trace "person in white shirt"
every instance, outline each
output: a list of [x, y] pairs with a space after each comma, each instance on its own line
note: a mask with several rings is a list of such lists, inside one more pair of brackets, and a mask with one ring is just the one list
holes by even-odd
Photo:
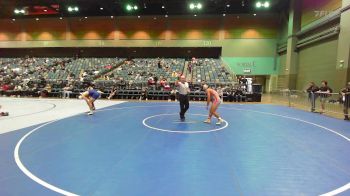
[[178, 79], [175, 84], [177, 86], [178, 86], [179, 97], [180, 107], [180, 118], [181, 120], [185, 120], [185, 114], [186, 112], [189, 108], [189, 100], [188, 93], [190, 93], [189, 85], [187, 81], [186, 83], [186, 79], [184, 75], [180, 76], [180, 82]]

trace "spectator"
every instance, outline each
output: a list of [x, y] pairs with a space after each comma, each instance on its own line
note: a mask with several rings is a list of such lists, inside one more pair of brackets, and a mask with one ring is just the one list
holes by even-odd
[[307, 91], [308, 95], [308, 98], [311, 104], [311, 112], [315, 112], [315, 101], [317, 97], [315, 93], [315, 91], [316, 93], [319, 89], [314, 82], [310, 82], [309, 86], [306, 91]]
[[140, 102], [142, 100], [146, 100], [147, 102], [148, 98], [148, 88], [146, 87], [142, 87], [140, 99], [139, 97]]
[[241, 88], [239, 87], [234, 91], [233, 96], [233, 98], [236, 103], [236, 101], [239, 102], [243, 101], [244, 94]]
[[62, 99], [63, 97], [63, 99], [70, 98], [70, 94], [72, 93], [73, 89], [73, 85], [71, 85], [67, 84], [63, 89]]
[[317, 92], [319, 94], [321, 103], [321, 109], [320, 113], [324, 113], [325, 111], [325, 104], [327, 100], [327, 99], [330, 95], [331, 92], [332, 94], [332, 89], [328, 86], [328, 82], [326, 81], [322, 81], [321, 86]]
[[345, 120], [349, 121], [349, 117], [348, 110], [350, 106], [350, 82], [348, 82], [346, 87], [340, 90], [342, 91], [340, 92], [342, 96], [343, 103], [344, 105], [343, 104], [344, 120]]

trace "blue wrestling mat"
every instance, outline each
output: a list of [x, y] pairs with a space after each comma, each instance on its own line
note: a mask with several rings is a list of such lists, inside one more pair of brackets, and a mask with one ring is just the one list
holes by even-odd
[[203, 104], [191, 103], [185, 122], [179, 121], [179, 107], [177, 103], [125, 103], [99, 110], [92, 116], [83, 114], [0, 135], [0, 195], [96, 195], [139, 196], [201, 196], [266, 195], [270, 196], [293, 195], [332, 195], [337, 194], [350, 195], [350, 123], [316, 114], [280, 106], [266, 105], [230, 105], [222, 104], [218, 111], [226, 122], [215, 126], [216, 119], [212, 118], [212, 124], [202, 123], [207, 117], [207, 111]]

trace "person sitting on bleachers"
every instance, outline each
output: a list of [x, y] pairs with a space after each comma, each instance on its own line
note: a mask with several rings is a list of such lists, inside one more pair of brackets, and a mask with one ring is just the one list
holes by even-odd
[[238, 89], [234, 92], [233, 96], [235, 103], [236, 101], [241, 102], [244, 95], [244, 94], [241, 88], [236, 88]]
[[153, 77], [151, 75], [148, 79], [148, 85], [155, 85], [155, 82]]
[[170, 91], [171, 89], [170, 85], [168, 83], [166, 78], [164, 78], [160, 81], [160, 85], [164, 91]]

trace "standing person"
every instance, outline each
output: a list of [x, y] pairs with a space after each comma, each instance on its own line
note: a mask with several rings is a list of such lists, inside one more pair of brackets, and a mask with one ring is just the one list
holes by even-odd
[[189, 85], [187, 81], [186, 83], [186, 79], [184, 75], [180, 76], [180, 82], [178, 79], [175, 83], [176, 86], [178, 86], [179, 97], [178, 97], [180, 104], [180, 118], [181, 120], [185, 120], [185, 114], [186, 112], [189, 108], [189, 100], [188, 93], [190, 93]]
[[209, 88], [207, 84], [204, 84], [203, 87], [207, 95], [207, 109], [208, 111], [209, 104], [212, 103], [210, 108], [209, 110], [209, 114], [208, 119], [203, 122], [206, 123], [210, 124], [211, 122], [211, 117], [214, 115], [218, 120], [217, 125], [222, 125], [220, 124], [224, 121], [223, 120], [220, 116], [216, 111], [218, 108], [221, 102], [219, 95], [216, 91], [210, 88]]
[[343, 109], [344, 113], [344, 120], [350, 121], [349, 120], [348, 109], [350, 106], [350, 82], [348, 82], [346, 87], [342, 89], [340, 93], [341, 93], [343, 101], [344, 101]]
[[315, 112], [315, 101], [317, 97], [315, 93], [315, 91], [316, 93], [319, 89], [314, 82], [310, 82], [310, 84], [306, 91], [307, 91], [308, 95], [308, 98], [311, 103], [311, 112]]
[[94, 103], [101, 95], [101, 92], [96, 90], [91, 87], [89, 87], [88, 91], [85, 92], [81, 94], [82, 95], [78, 97], [81, 99], [84, 99], [89, 107], [90, 111], [86, 114], [90, 115], [93, 115], [93, 110], [95, 110], [96, 109]]
[[319, 94], [321, 103], [321, 112], [319, 113], [324, 113], [325, 107], [325, 103], [327, 99], [330, 95], [331, 92], [332, 94], [332, 89], [328, 86], [328, 82], [326, 81], [322, 81], [321, 86], [317, 92]]

